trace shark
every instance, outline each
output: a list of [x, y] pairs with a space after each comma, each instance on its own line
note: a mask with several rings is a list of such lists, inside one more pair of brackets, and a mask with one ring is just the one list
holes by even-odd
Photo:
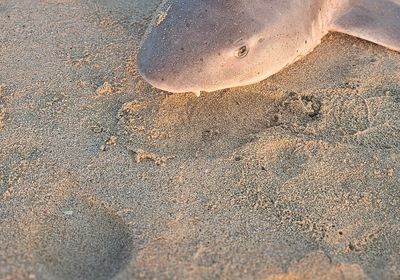
[[137, 55], [137, 67], [141, 76], [154, 87], [171, 93], [194, 92], [198, 96], [202, 92], [211, 92], [224, 89], [248, 85], [259, 82], [273, 75], [312, 52], [321, 42], [322, 38], [330, 32], [340, 32], [369, 41], [400, 53], [400, 0], [164, 0], [145, 35]]

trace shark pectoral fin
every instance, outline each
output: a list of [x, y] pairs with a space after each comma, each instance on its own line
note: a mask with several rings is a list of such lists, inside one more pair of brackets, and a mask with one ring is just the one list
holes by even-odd
[[360, 1], [335, 20], [331, 26], [330, 31], [334, 31], [344, 33], [370, 41], [396, 51], [400, 51], [400, 4], [394, 0], [360, 0]]

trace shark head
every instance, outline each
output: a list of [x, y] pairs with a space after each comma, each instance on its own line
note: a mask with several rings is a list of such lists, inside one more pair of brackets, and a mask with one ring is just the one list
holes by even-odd
[[[296, 53], [296, 47], [292, 42], [284, 40], [291, 37], [281, 32], [288, 29], [281, 24], [287, 22], [285, 14], [275, 10], [277, 5], [280, 10], [287, 10], [291, 8], [290, 1], [275, 0], [271, 1], [255, 0], [249, 5], [243, 0], [188, 0], [174, 2], [165, 11], [161, 20], [153, 26], [143, 42], [138, 54], [137, 61], [139, 72], [150, 84], [160, 89], [170, 92], [191, 92], [212, 91], [245, 85], [260, 81], [277, 72], [292, 60]], [[271, 13], [272, 5], [275, 11]]]

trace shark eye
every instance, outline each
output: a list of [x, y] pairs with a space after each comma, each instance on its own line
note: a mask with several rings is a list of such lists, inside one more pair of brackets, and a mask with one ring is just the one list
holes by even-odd
[[235, 56], [238, 58], [243, 58], [248, 54], [249, 50], [249, 48], [245, 45], [242, 46], [238, 49], [235, 51]]

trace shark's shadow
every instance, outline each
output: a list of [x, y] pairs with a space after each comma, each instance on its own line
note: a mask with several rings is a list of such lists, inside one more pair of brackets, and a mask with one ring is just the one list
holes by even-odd
[[[155, 97], [153, 90], [150, 96], [148, 86], [139, 90], [132, 88], [132, 93], [140, 96], [141, 102], [133, 109], [121, 110], [120, 126], [130, 131], [129, 135], [136, 140], [143, 134], [143, 145], [147, 145], [166, 153], [183, 153], [190, 156], [201, 154], [208, 156], [219, 156], [225, 153], [230, 154], [236, 149], [259, 138], [277, 131], [281, 134], [317, 139], [327, 142], [373, 147], [378, 149], [399, 148], [398, 130], [399, 119], [395, 113], [398, 107], [398, 77], [395, 73], [399, 66], [395, 59], [399, 54], [368, 42], [342, 34], [333, 33], [327, 36], [323, 43], [310, 55], [266, 80], [255, 85], [203, 94], [200, 98], [195, 98], [193, 94], [175, 94]], [[379, 114], [383, 110], [387, 111], [386, 118]]]

